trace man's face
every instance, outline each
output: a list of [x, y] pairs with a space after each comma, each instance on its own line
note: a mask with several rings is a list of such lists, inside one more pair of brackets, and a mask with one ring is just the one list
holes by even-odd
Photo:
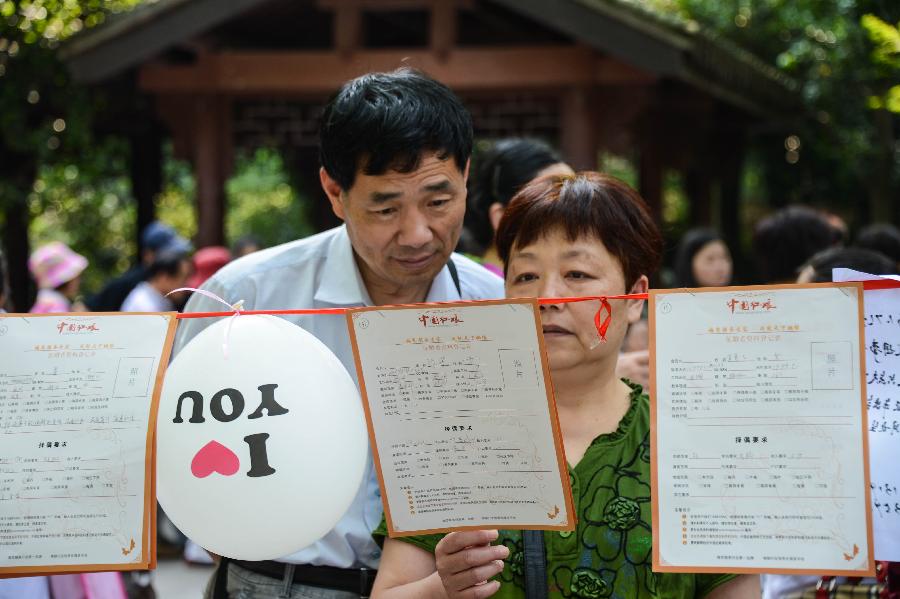
[[344, 221], [356, 255], [359, 268], [371, 295], [375, 292], [392, 295], [419, 294], [423, 300], [432, 280], [447, 262], [459, 239], [465, 210], [467, 165], [462, 173], [453, 159], [441, 160], [434, 153], [424, 154], [417, 169], [409, 173], [390, 171], [382, 175], [367, 175], [358, 171], [353, 187], [345, 191], [322, 170], [320, 179], [336, 215]]

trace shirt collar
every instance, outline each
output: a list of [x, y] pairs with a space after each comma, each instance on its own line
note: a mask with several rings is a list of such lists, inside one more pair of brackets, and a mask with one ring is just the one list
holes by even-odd
[[330, 241], [321, 279], [314, 296], [315, 301], [335, 305], [355, 306], [373, 304], [363, 282], [356, 261], [350, 240], [345, 225], [341, 225], [334, 236]]
[[[345, 225], [342, 225], [330, 242], [321, 280], [314, 297], [315, 301], [335, 305], [355, 306], [362, 305], [371, 306], [372, 302], [362, 279]], [[434, 279], [427, 295], [425, 302], [454, 301], [462, 299], [446, 265], [445, 265]]]

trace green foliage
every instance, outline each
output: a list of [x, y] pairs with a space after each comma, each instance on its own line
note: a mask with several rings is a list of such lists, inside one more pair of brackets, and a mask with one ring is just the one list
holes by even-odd
[[[861, 20], [861, 25], [866, 31], [874, 47], [871, 53], [871, 59], [873, 64], [882, 71], [881, 76], [888, 81], [896, 81], [900, 76], [900, 23], [896, 27], [871, 14], [865, 14]], [[890, 86], [882, 95], [874, 95], [869, 98], [869, 107], [874, 110], [885, 109], [894, 113], [900, 113], [900, 84]]]
[[227, 182], [226, 236], [231, 243], [244, 236], [252, 234], [265, 246], [279, 244], [312, 234], [314, 230], [307, 211], [308, 203], [302, 200], [290, 185], [282, 156], [272, 149], [262, 148], [250, 155], [238, 157], [235, 176]]
[[65, 161], [78, 154], [92, 142], [90, 134], [92, 107], [87, 93], [73, 85], [54, 52], [60, 42], [82, 29], [102, 23], [108, 14], [132, 8], [143, 0], [0, 0], [0, 146], [10, 152], [42, 161]]
[[130, 196], [130, 181], [122, 174], [128, 171], [125, 159], [127, 152], [120, 142], [110, 140], [105, 145], [97, 147], [77, 161], [46, 164], [41, 167], [27, 199], [31, 217], [30, 236], [33, 248], [51, 241], [62, 241], [89, 259], [90, 267], [84, 272], [82, 288], [86, 291], [96, 291], [112, 274], [122, 272], [128, 268], [130, 259], [135, 253], [135, 205]]
[[[53, 240], [62, 241], [89, 259], [90, 267], [85, 271], [82, 287], [87, 294], [98, 290], [105, 282], [127, 270], [136, 252], [136, 207], [131, 195], [126, 158], [128, 153], [121, 142], [112, 141], [97, 147], [77, 163], [43, 165], [28, 198], [31, 217], [30, 236], [34, 247]], [[227, 183], [226, 237], [230, 244], [242, 236], [253, 234], [265, 246], [279, 244], [311, 234], [314, 230], [306, 214], [307, 203], [288, 186], [288, 177], [282, 157], [273, 149], [261, 149], [250, 155], [238, 158], [235, 174]], [[164, 150], [163, 189], [157, 200], [157, 216], [187, 238], [192, 238], [197, 230], [194, 178], [188, 163], [175, 159], [168, 144]]]
[[900, 66], [900, 29], [871, 14], [865, 14], [861, 20], [861, 25], [866, 31], [874, 47], [870, 56], [874, 64], [885, 67], [886, 71], [896, 73]]
[[752, 141], [751, 162], [761, 167], [767, 201], [775, 206], [795, 200], [830, 207], [860, 221], [888, 217], [892, 197], [900, 192], [900, 165], [895, 148], [898, 137], [898, 122], [878, 115], [879, 109], [897, 106], [900, 90], [893, 90], [898, 80], [897, 29], [888, 24], [900, 21], [900, 3], [877, 0], [733, 0], [721, 3], [704, 0], [646, 0], [645, 5], [676, 12], [685, 21], [693, 21], [709, 32], [745, 48], [799, 81], [806, 110], [786, 131], [761, 133]]
[[[92, 133], [92, 116], [103, 108], [87, 91], [74, 85], [56, 54], [58, 44], [78, 31], [102, 22], [108, 13], [136, 6], [142, 0], [0, 0], [0, 217], [0, 239], [8, 253], [13, 297], [18, 309], [28, 309], [28, 283], [24, 271], [29, 242], [26, 233], [29, 229], [28, 214], [47, 212], [47, 222], [57, 222], [39, 233], [31, 246], [51, 238], [69, 238], [75, 248], [83, 251], [88, 243], [115, 243], [107, 235], [123, 238], [106, 227], [127, 222], [117, 217], [126, 215], [119, 211], [108, 219], [96, 219], [97, 210], [81, 209], [80, 201], [107, 197], [106, 207], [125, 206], [124, 190], [114, 181], [104, 181], [90, 176], [92, 170], [98, 175], [107, 171], [102, 161], [95, 160], [95, 149], [107, 142], [95, 139]], [[119, 255], [110, 245], [94, 258], [94, 264], [111, 268]], [[67, 194], [74, 187], [79, 187], [71, 196], [63, 197], [33, 190], [58, 190]], [[79, 181], [69, 181], [65, 176], [77, 171]], [[89, 272], [86, 276], [86, 287], [93, 282]]]
[[195, 200], [196, 184], [191, 167], [188, 163], [174, 158], [171, 145], [167, 144], [164, 150], [163, 173], [163, 188], [156, 200], [156, 214], [157, 218], [173, 227], [181, 235], [188, 239], [192, 239], [197, 231], [197, 217]]
[[638, 174], [638, 170], [633, 161], [625, 157], [605, 152], [600, 155], [598, 168], [602, 172], [615, 177], [625, 182], [635, 189], [639, 187]]
[[[314, 232], [308, 213], [308, 203], [291, 187], [284, 160], [275, 149], [261, 148], [252, 153], [237, 157], [234, 175], [226, 182], [225, 234], [227, 243], [231, 244], [244, 236], [253, 235], [265, 246], [272, 246], [306, 236]], [[171, 157], [171, 149], [166, 149], [164, 165], [164, 188], [157, 200], [157, 217], [174, 227], [181, 235], [191, 239], [197, 232], [195, 197], [195, 181], [189, 164]]]
[[[104, 108], [102, 96], [74, 85], [55, 54], [59, 43], [77, 32], [103, 23], [109, 15], [136, 7], [144, 0], [0, 0], [0, 156], [0, 211], [17, 201], [27, 204], [32, 249], [52, 240], [64, 241], [91, 261], [81, 287], [88, 293], [98, 290], [105, 282], [128, 268], [136, 253], [136, 207], [130, 190], [128, 145], [121, 138], [99, 139], [93, 134], [93, 123]], [[238, 159], [237, 174], [227, 185], [228, 206], [226, 227], [229, 240], [252, 233], [268, 244], [280, 243], [312, 232], [301, 200], [290, 187], [281, 157], [272, 150], [261, 150], [251, 156]], [[195, 182], [189, 165], [173, 158], [170, 146], [165, 152], [163, 191], [157, 199], [157, 216], [190, 239], [196, 233]], [[14, 225], [0, 212], [0, 226]]]
[[144, 0], [7, 0], [0, 3], [0, 17], [6, 20], [6, 26], [19, 31], [18, 37], [26, 44], [39, 44], [45, 47], [52, 47], [57, 43], [84, 29], [98, 25], [105, 21], [108, 14], [127, 11], [139, 4]]

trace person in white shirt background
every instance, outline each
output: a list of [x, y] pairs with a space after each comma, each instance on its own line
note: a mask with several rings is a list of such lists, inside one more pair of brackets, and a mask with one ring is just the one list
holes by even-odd
[[[231, 303], [244, 300], [244, 309], [330, 308], [503, 297], [502, 280], [467, 258], [453, 252], [460, 235], [466, 203], [466, 183], [473, 140], [472, 119], [462, 103], [446, 86], [415, 71], [403, 69], [390, 73], [369, 73], [345, 84], [324, 110], [320, 126], [321, 185], [334, 212], [345, 224], [314, 236], [257, 252], [228, 264], [201, 287]], [[382, 505], [374, 466], [370, 457], [364, 479], [349, 510], [332, 531], [310, 547], [272, 562], [221, 561], [207, 590], [207, 597], [242, 597], [258, 599], [281, 596], [349, 599], [368, 596], [381, 554], [371, 535], [381, 520]], [[324, 342], [339, 358], [355, 381], [356, 374], [344, 317], [316, 315], [288, 317]], [[175, 347], [176, 353], [212, 320], [188, 319], [180, 324]], [[186, 312], [220, 310], [220, 305], [195, 292], [186, 306]]]
[[176, 305], [169, 293], [185, 286], [188, 279], [192, 272], [192, 263], [187, 253], [180, 251], [163, 251], [158, 253], [148, 268], [145, 280], [140, 283], [128, 294], [121, 307], [121, 312], [162, 312], [175, 310]]

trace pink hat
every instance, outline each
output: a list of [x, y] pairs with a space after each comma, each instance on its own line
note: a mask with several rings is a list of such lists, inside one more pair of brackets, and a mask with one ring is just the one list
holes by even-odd
[[82, 273], [88, 264], [87, 258], [74, 252], [66, 244], [59, 242], [51, 242], [35, 250], [29, 259], [28, 268], [36, 280], [39, 288], [56, 288], [72, 280]]

